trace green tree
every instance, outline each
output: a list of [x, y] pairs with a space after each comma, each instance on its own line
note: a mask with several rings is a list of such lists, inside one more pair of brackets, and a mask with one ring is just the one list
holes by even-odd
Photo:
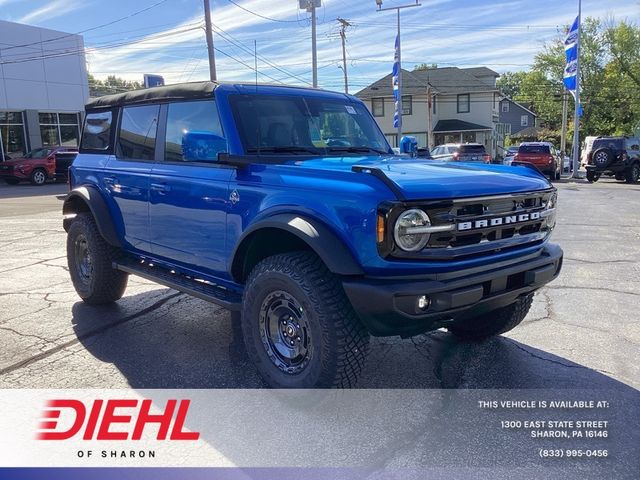
[[425, 63], [421, 63], [421, 64], [415, 66], [413, 70], [414, 71], [420, 71], [429, 69], [433, 69], [438, 68], [438, 65], [435, 63], [429, 64]]
[[114, 75], [107, 76], [107, 79], [103, 80], [96, 79], [93, 75], [89, 74], [88, 77], [90, 96], [95, 97], [111, 94], [140, 89], [144, 86], [139, 82], [125, 80]]
[[497, 88], [508, 97], [513, 98], [520, 93], [522, 83], [528, 72], [519, 72], [506, 72], [501, 75], [498, 79], [496, 83]]

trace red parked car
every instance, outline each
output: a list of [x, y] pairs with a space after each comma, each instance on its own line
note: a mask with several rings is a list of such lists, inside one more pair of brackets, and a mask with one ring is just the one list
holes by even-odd
[[548, 142], [525, 142], [520, 144], [518, 151], [513, 158], [512, 165], [516, 165], [519, 163], [528, 163], [535, 166], [542, 173], [549, 176], [550, 180], [560, 180], [563, 167], [563, 160], [552, 144]]
[[49, 179], [54, 179], [56, 174], [56, 168], [55, 157], [56, 153], [78, 152], [76, 147], [46, 147], [33, 150], [21, 158], [14, 158], [0, 163], [0, 178], [11, 185], [15, 185], [22, 181], [29, 181], [35, 185], [43, 185]]

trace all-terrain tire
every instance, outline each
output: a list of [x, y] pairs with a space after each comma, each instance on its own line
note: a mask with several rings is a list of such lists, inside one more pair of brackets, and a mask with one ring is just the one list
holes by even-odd
[[627, 183], [629, 183], [633, 184], [637, 183], [640, 177], [640, 163], [636, 162], [632, 165], [626, 170], [625, 175], [625, 179]]
[[598, 181], [600, 177], [600, 174], [596, 173], [591, 170], [588, 170], [586, 174], [587, 181], [590, 183], [593, 183]]
[[592, 156], [593, 164], [596, 165], [599, 170], [603, 170], [612, 162], [613, 158], [613, 152], [608, 148], [601, 148], [593, 152]]
[[75, 217], [70, 225], [67, 237], [67, 260], [70, 274], [75, 290], [85, 303], [95, 305], [111, 303], [121, 298], [127, 286], [128, 274], [112, 268], [112, 263], [120, 256], [120, 250], [107, 243], [101, 235], [93, 217], [90, 213], [82, 212]]
[[462, 323], [447, 327], [450, 332], [459, 338], [471, 340], [478, 340], [502, 334], [511, 330], [521, 323], [528, 313], [533, 301], [533, 294], [519, 298], [515, 303], [481, 315], [466, 320]]
[[[355, 313], [337, 277], [329, 271], [321, 260], [312, 252], [301, 251], [271, 256], [261, 261], [251, 272], [245, 286], [241, 320], [243, 336], [248, 355], [267, 384], [274, 388], [314, 388], [349, 387], [354, 386], [363, 367], [369, 348], [369, 334]], [[294, 360], [300, 359], [298, 364], [283, 356], [274, 344], [273, 335], [286, 335], [286, 326], [274, 333], [270, 328], [276, 325], [287, 325], [286, 318], [296, 325], [296, 336], [298, 341], [303, 340], [304, 355], [296, 356]], [[276, 315], [274, 304], [281, 310]], [[282, 340], [277, 344], [282, 348]]]
[[41, 168], [36, 168], [32, 173], [30, 177], [30, 180], [32, 184], [37, 186], [41, 186], [45, 184], [47, 179], [47, 174], [45, 170]]

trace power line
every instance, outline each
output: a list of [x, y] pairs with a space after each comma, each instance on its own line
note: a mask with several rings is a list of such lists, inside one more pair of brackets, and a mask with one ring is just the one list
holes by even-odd
[[169, 0], [161, 0], [150, 6], [115, 20], [71, 34], [66, 34], [58, 37], [31, 43], [19, 45], [14, 45], [0, 50], [10, 50], [16, 48], [28, 47], [33, 45], [37, 45], [50, 42], [77, 35], [103, 28], [128, 19], [150, 10], [158, 6], [167, 2]]
[[299, 23], [299, 19], [295, 20], [285, 20], [277, 19], [260, 14], [245, 7], [241, 5], [233, 0], [227, 0], [228, 2], [245, 11], [257, 17], [270, 21], [284, 23]]

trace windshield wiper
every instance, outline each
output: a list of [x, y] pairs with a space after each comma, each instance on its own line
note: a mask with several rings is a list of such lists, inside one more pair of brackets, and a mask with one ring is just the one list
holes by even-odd
[[267, 146], [258, 148], [256, 147], [247, 149], [247, 153], [290, 153], [294, 154], [299, 153], [304, 153], [319, 154], [318, 150], [310, 147], [299, 146], [295, 146]]
[[329, 151], [334, 152], [362, 153], [367, 153], [371, 152], [383, 155], [389, 154], [389, 152], [383, 150], [377, 149], [371, 147], [349, 146], [331, 146], [327, 147]]

